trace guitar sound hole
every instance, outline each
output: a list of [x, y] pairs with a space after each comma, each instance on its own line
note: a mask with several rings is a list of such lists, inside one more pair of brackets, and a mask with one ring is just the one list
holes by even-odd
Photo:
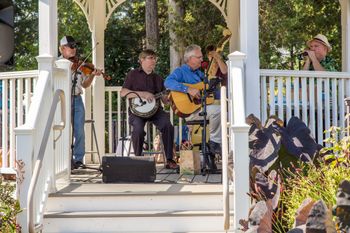
[[196, 98], [194, 99], [193, 100], [196, 105], [201, 104], [201, 100]]

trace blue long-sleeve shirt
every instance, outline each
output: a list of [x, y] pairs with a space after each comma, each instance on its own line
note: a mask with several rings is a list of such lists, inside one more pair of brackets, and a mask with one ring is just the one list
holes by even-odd
[[173, 91], [177, 91], [185, 93], [187, 93], [188, 87], [182, 84], [182, 83], [195, 84], [202, 81], [204, 77], [204, 73], [199, 70], [200, 69], [194, 70], [193, 70], [186, 64], [185, 64], [180, 67], [176, 68], [165, 80], [164, 84], [166, 88], [171, 90]]

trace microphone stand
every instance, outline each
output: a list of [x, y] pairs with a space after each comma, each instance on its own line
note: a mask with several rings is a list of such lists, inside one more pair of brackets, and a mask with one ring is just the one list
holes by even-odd
[[207, 117], [207, 105], [206, 101], [208, 93], [207, 89], [208, 81], [208, 72], [212, 63], [213, 59], [213, 57], [210, 61], [206, 72], [205, 72], [203, 80], [204, 86], [202, 94], [201, 101], [202, 111], [198, 115], [203, 116], [203, 120], [202, 139], [202, 143], [201, 143], [203, 158], [203, 162], [201, 166], [201, 174], [204, 176], [207, 172], [209, 173], [211, 172], [209, 159], [210, 153], [207, 147], [206, 137]]
[[[122, 121], [121, 128], [121, 132], [122, 138], [121, 136], [122, 142], [122, 157], [124, 157], [124, 151], [125, 143], [124, 145], [126, 138], [125, 125], [126, 121], [125, 116], [126, 118], [126, 104], [124, 104], [123, 105], [124, 101], [122, 101], [121, 111], [122, 117], [121, 116]], [[129, 91], [131, 92], [127, 93], [124, 97], [126, 103], [126, 97], [130, 94], [135, 94], [140, 100], [141, 106], [143, 106], [145, 104], [141, 97], [138, 93], [134, 91]], [[131, 148], [131, 145], [128, 147]], [[131, 144], [131, 139], [130, 142]], [[129, 153], [130, 155], [130, 152]]]

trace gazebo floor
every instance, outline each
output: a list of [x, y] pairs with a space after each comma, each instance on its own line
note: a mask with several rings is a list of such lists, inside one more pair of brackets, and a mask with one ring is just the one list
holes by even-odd
[[[188, 184], [218, 184], [222, 183], [222, 175], [220, 174], [192, 175], [188, 175], [176, 173], [176, 171], [171, 169], [166, 169], [163, 164], [157, 164], [157, 173], [155, 183], [162, 183], [167, 184], [171, 183]], [[70, 179], [72, 183], [102, 183], [102, 173], [96, 170], [90, 169], [78, 169], [72, 171]], [[95, 164], [91, 164], [86, 166], [98, 169], [99, 165]], [[221, 168], [221, 164], [218, 164], [218, 168]]]

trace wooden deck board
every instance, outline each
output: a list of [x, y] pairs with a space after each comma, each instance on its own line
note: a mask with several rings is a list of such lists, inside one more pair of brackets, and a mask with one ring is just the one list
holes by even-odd
[[[176, 183], [183, 184], [206, 184], [204, 183], [213, 184], [221, 184], [222, 180], [222, 174], [215, 174], [195, 175], [191, 175], [179, 174], [176, 170], [164, 168], [163, 164], [157, 164], [157, 173], [155, 183], [162, 184]], [[102, 183], [102, 173], [97, 170], [89, 169], [80, 169], [72, 171], [71, 177], [71, 183], [90, 183], [95, 184]], [[100, 165], [95, 164], [93, 165], [89, 165], [89, 167], [98, 168]], [[220, 167], [222, 166], [217, 166]]]

